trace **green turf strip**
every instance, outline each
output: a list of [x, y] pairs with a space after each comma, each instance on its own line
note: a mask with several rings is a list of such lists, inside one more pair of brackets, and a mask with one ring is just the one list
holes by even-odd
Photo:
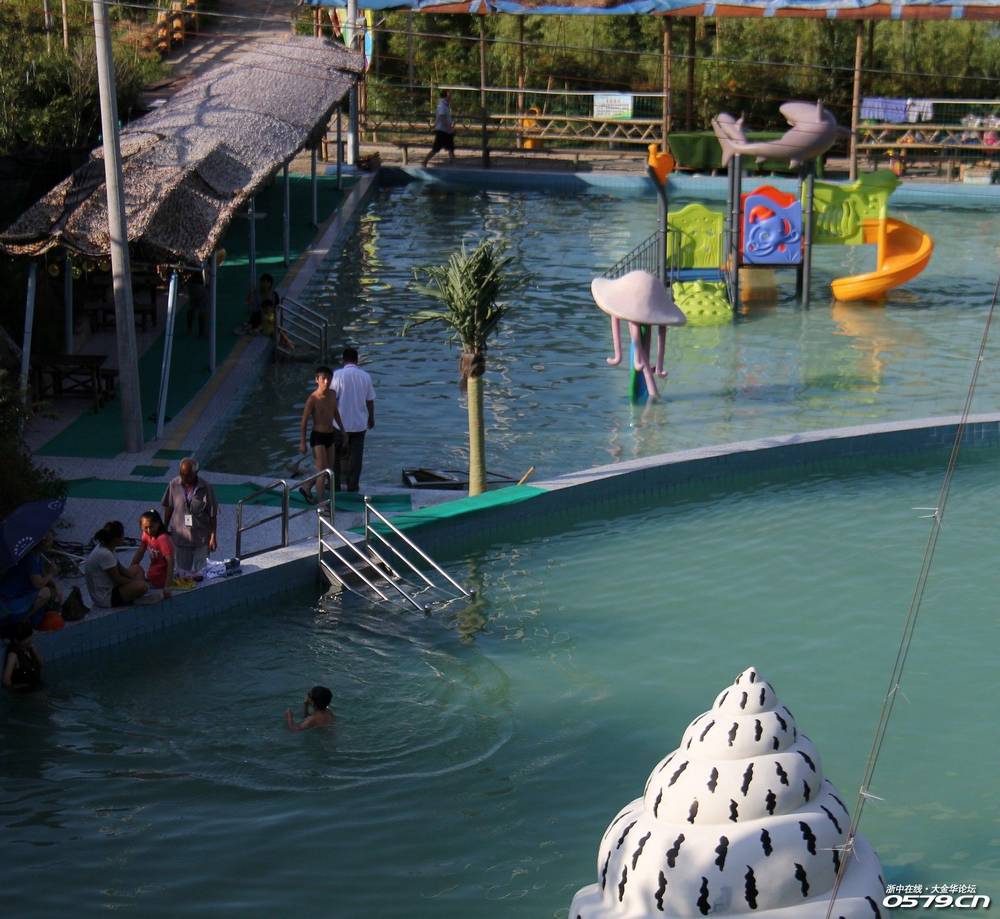
[[129, 474], [133, 476], [137, 476], [153, 478], [161, 478], [169, 471], [169, 467], [165, 466], [149, 465], [141, 464], [134, 467]]
[[192, 455], [192, 451], [185, 449], [176, 450], [168, 449], [158, 449], [153, 455], [153, 459], [176, 460], [180, 460]]
[[[226, 260], [219, 269], [217, 279], [217, 362], [221, 363], [231, 352], [239, 338], [232, 331], [247, 319], [245, 300], [249, 286], [247, 266], [248, 244], [247, 220], [237, 217], [226, 232], [220, 247], [226, 250]], [[98, 412], [86, 412], [37, 451], [38, 455], [110, 458], [124, 451], [120, 401], [116, 398], [106, 403]], [[194, 397], [210, 377], [207, 339], [197, 337], [197, 325], [188, 335], [185, 310], [177, 314], [166, 415], [168, 420], [180, 412]], [[274, 276], [280, 293], [285, 270], [282, 259], [282, 231], [283, 183], [278, 181], [256, 195], [256, 210], [268, 212], [268, 220], [258, 220], [256, 229], [258, 276], [266, 270]], [[162, 322], [159, 338], [139, 360], [140, 389], [145, 439], [150, 442], [154, 437], [164, 339]], [[316, 232], [311, 223], [311, 185], [309, 177], [292, 175], [290, 183], [291, 214], [290, 229], [290, 254], [293, 262], [310, 246]], [[318, 210], [321, 215], [331, 215], [347, 192], [337, 190], [335, 177], [321, 177], [318, 181]]]
[[468, 497], [423, 508], [407, 513], [397, 513], [392, 518], [392, 524], [401, 530], [406, 530], [495, 507], [522, 502], [546, 493], [547, 490], [525, 485], [515, 485], [490, 491], [475, 497]]

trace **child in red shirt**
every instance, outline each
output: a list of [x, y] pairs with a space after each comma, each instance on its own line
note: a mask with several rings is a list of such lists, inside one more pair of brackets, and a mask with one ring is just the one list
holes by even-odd
[[141, 542], [132, 559], [132, 564], [137, 566], [148, 550], [150, 562], [146, 575], [146, 579], [152, 587], [163, 590], [164, 598], [170, 598], [170, 590], [174, 577], [174, 549], [172, 541], [165, 528], [161, 517], [157, 510], [151, 509], [140, 515]]

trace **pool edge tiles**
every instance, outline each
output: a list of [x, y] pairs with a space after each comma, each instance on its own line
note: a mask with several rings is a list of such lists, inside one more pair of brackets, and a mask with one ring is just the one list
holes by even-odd
[[[668, 492], [704, 486], [745, 487], [796, 469], [806, 473], [824, 470], [824, 466], [876, 459], [885, 460], [935, 449], [951, 448], [960, 419], [957, 415], [869, 425], [811, 431], [679, 451], [577, 471], [526, 486], [516, 486], [488, 494], [497, 496], [509, 491], [502, 501], [466, 498], [405, 514], [405, 530], [424, 550], [445, 555], [513, 538], [535, 519], [549, 525], [562, 514], [605, 508], [613, 516], [618, 498], [657, 500]], [[1000, 447], [1000, 413], [970, 415], [962, 442], [963, 447]]]
[[[553, 172], [504, 169], [448, 168], [427, 169], [416, 166], [384, 166], [379, 169], [381, 187], [389, 187], [421, 182], [468, 190], [476, 189], [576, 192], [601, 192], [631, 196], [654, 196], [654, 190], [648, 178], [641, 172]], [[891, 206], [922, 205], [994, 210], [1000, 203], [1000, 185], [976, 186], [952, 183], [909, 182], [904, 180], [892, 194]], [[696, 174], [672, 174], [669, 180], [669, 192], [688, 198], [724, 201], [727, 191], [727, 177]], [[797, 192], [799, 181], [793, 178], [761, 175], [744, 178], [744, 182], [760, 181], [787, 192]], [[826, 180], [836, 184], [850, 184], [845, 180]]]
[[[396, 516], [393, 521], [429, 554], [450, 556], [514, 538], [533, 523], [550, 527], [570, 512], [602, 510], [614, 517], [622, 498], [654, 500], [667, 492], [709, 484], [741, 488], [761, 474], [785, 476], [793, 468], [808, 473], [829, 462], [887, 459], [933, 449], [945, 450], [952, 447], [961, 417], [950, 416], [871, 425], [821, 430], [692, 449], [582, 470], [530, 485], [511, 486], [471, 498], [465, 497]], [[307, 586], [311, 582], [320, 583], [316, 544], [313, 538], [252, 558], [243, 574], [175, 596], [162, 604], [102, 612], [58, 632], [38, 634], [42, 655], [51, 660], [108, 647], [203, 616], [219, 614]], [[1000, 412], [968, 417], [962, 447], [1000, 447]]]

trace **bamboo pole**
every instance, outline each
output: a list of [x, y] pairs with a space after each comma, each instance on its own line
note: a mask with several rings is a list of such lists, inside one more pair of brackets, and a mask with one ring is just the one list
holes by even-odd
[[67, 0], [61, 0], [62, 29], [63, 33], [63, 44], [64, 50], [68, 51], [69, 47], [69, 24], [67, 4]]

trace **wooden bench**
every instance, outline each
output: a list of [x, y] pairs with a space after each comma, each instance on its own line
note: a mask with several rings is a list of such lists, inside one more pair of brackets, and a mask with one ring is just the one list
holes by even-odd
[[108, 400], [114, 396], [118, 371], [103, 366], [107, 359], [106, 355], [72, 355], [60, 354], [37, 358], [33, 363], [36, 397], [40, 399], [57, 398], [71, 396], [93, 399], [95, 413]]

